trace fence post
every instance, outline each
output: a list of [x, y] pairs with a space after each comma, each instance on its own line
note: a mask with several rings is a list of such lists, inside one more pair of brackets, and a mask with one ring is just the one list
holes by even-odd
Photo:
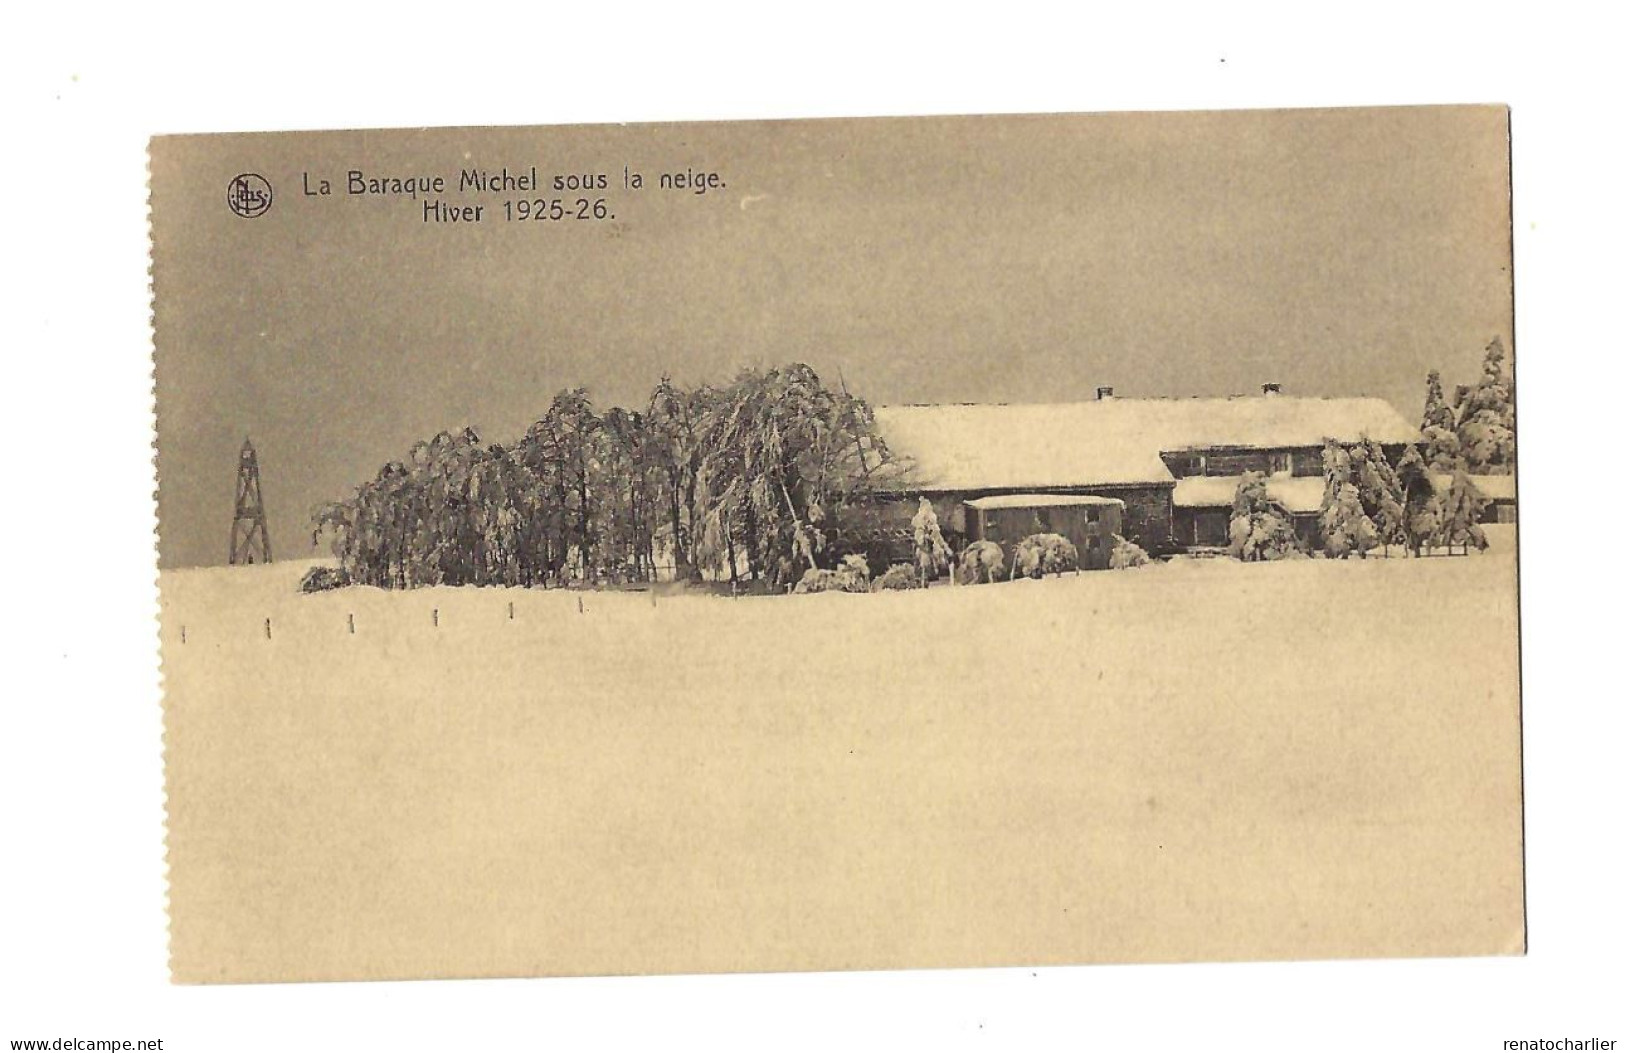
[[355, 625], [353, 612], [348, 614], [348, 630], [350, 634], [355, 634]]
[[269, 641], [272, 637], [272, 631], [271, 620], [268, 616], [264, 621], [264, 626], [265, 636]]
[[432, 621], [434, 626], [438, 629], [439, 621], [439, 616], [438, 608], [434, 608], [432, 611]]

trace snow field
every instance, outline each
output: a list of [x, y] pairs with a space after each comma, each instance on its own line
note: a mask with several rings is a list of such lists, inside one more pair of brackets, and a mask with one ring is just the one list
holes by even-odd
[[[254, 980], [295, 946], [318, 976], [405, 968], [462, 975], [972, 965], [1154, 958], [1487, 953], [1521, 946], [1516, 600], [1510, 536], [1483, 557], [1249, 564], [1203, 559], [1030, 582], [863, 595], [722, 598], [697, 595], [479, 589], [296, 593], [302, 565], [168, 572], [162, 577], [171, 821], [172, 899], [186, 904], [172, 935], [177, 976], [197, 978], [205, 963], [230, 963], [225, 979]], [[453, 927], [483, 953], [447, 962], [442, 935]]]

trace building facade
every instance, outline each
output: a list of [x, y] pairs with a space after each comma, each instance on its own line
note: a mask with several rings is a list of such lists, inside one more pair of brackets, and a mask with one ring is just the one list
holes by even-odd
[[[1395, 464], [1407, 444], [1422, 442], [1420, 432], [1383, 399], [1291, 397], [1270, 383], [1257, 395], [1214, 398], [1119, 398], [1103, 387], [1093, 401], [1061, 404], [880, 406], [875, 421], [898, 467], [879, 486], [881, 497], [856, 514], [844, 530], [849, 547], [869, 549], [872, 561], [891, 558], [886, 545], [911, 544], [910, 522], [920, 495], [931, 500], [946, 538], [956, 548], [986, 535], [990, 497], [1021, 517], [1021, 529], [1057, 519], [1058, 497], [1088, 497], [1110, 501], [1118, 533], [1155, 554], [1226, 546], [1231, 506], [1244, 473], [1263, 473], [1268, 491], [1291, 515], [1301, 538], [1313, 543], [1324, 486], [1323, 448], [1328, 438], [1348, 445], [1370, 437]], [[994, 515], [1002, 538], [1011, 531]]]
[[1094, 495], [1058, 494], [1008, 494], [965, 499], [967, 541], [989, 540], [1008, 551], [1026, 537], [1037, 534], [1055, 534], [1065, 537], [1077, 547], [1081, 569], [1105, 569], [1109, 563], [1114, 536], [1122, 534], [1125, 505], [1121, 499]]

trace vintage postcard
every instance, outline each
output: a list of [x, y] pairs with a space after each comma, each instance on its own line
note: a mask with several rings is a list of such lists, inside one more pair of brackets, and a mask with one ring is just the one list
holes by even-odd
[[1494, 106], [164, 136], [151, 143], [150, 176], [172, 976], [183, 983], [1517, 954], [1524, 948], [1509, 113]]

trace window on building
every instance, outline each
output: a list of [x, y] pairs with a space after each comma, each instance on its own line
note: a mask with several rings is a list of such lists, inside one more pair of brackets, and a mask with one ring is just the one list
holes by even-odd
[[1100, 509], [1097, 507], [1086, 507], [1084, 511], [1084, 521], [1087, 523], [1098, 523], [1100, 520]]
[[1178, 478], [1206, 475], [1206, 459], [1203, 454], [1186, 452], [1171, 454], [1165, 458], [1171, 474]]
[[1228, 476], [1239, 475], [1246, 472], [1268, 472], [1272, 470], [1269, 451], [1248, 449], [1237, 449], [1211, 453], [1206, 456], [1205, 463], [1208, 474], [1216, 476]]
[[1324, 475], [1323, 453], [1319, 449], [1310, 451], [1299, 451], [1291, 457], [1291, 470], [1293, 475], [1297, 477], [1308, 477]]

